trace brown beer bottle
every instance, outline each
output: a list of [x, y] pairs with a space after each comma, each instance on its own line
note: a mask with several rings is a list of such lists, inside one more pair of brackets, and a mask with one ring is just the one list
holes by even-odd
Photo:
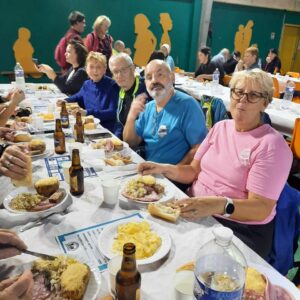
[[76, 196], [80, 195], [84, 193], [84, 175], [83, 168], [81, 165], [80, 161], [79, 150], [77, 149], [73, 149], [72, 152], [72, 164], [69, 170], [70, 182], [70, 193], [75, 196]]
[[137, 270], [136, 265], [135, 253], [136, 251], [135, 244], [131, 243], [126, 243], [123, 247], [123, 258], [121, 268], [118, 272], [116, 276], [116, 300], [140, 300], [141, 275], [139, 271]]
[[65, 141], [65, 136], [63, 131], [62, 130], [61, 121], [60, 119], [56, 119], [56, 125], [54, 135], [54, 141], [55, 153], [58, 154], [62, 154], [66, 152]]
[[78, 112], [76, 114], [76, 122], [74, 126], [74, 134], [75, 142], [85, 143], [84, 142], [84, 127], [82, 121], [81, 114], [82, 113]]
[[66, 107], [66, 103], [64, 102], [62, 102], [61, 111], [60, 113], [61, 121], [62, 128], [68, 128], [69, 126], [69, 115]]

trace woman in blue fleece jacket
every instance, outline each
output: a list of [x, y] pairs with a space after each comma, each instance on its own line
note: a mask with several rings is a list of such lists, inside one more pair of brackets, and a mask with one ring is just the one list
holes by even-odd
[[101, 120], [101, 125], [111, 131], [113, 131], [115, 126], [117, 105], [119, 92], [119, 88], [115, 81], [109, 77], [105, 76], [107, 65], [106, 58], [103, 54], [91, 51], [88, 55], [86, 61], [86, 71], [90, 79], [90, 80], [85, 81], [79, 92], [64, 100], [68, 102], [77, 102], [81, 108], [80, 110], [82, 115], [92, 115]]

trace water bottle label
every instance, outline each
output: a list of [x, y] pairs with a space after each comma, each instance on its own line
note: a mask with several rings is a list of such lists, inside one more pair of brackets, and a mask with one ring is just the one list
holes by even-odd
[[223, 292], [225, 291], [216, 291], [209, 287], [204, 284], [196, 277], [194, 288], [194, 295], [196, 300], [241, 300], [243, 295], [243, 287], [237, 290]]

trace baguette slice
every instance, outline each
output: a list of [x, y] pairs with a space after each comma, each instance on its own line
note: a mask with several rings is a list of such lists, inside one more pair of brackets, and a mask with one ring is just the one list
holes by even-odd
[[179, 217], [180, 215], [180, 209], [178, 208], [174, 208], [170, 206], [164, 204], [158, 203], [150, 203], [148, 206], [148, 211], [152, 216], [161, 218], [168, 221], [173, 222], [175, 223]]

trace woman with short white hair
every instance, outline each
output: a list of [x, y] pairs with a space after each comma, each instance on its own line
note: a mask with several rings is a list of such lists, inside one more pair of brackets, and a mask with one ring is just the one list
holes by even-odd
[[[89, 52], [90, 51], [99, 52], [105, 55], [108, 62], [112, 54], [112, 50], [113, 38], [108, 34], [108, 30], [111, 25], [111, 20], [106, 16], [102, 15], [97, 17], [93, 25], [93, 32], [89, 33], [86, 37], [84, 41], [85, 45]], [[110, 75], [109, 71], [106, 75]]]
[[283, 137], [268, 124], [263, 124], [262, 114], [272, 100], [273, 90], [273, 83], [268, 74], [258, 69], [250, 71], [243, 71], [235, 73], [230, 83], [231, 95], [230, 110], [233, 120], [226, 120], [216, 123], [200, 146], [193, 160], [190, 165], [180, 165], [158, 164], [147, 162], [140, 164], [139, 170], [143, 175], [150, 174], [162, 174], [172, 180], [186, 184], [193, 183], [189, 191], [191, 198], [178, 201], [182, 217], [189, 219], [197, 219], [212, 215], [223, 225], [231, 228], [238, 237], [261, 256], [265, 258], [271, 249], [273, 240], [274, 218], [276, 211], [276, 203], [287, 180], [292, 162], [292, 153]]

